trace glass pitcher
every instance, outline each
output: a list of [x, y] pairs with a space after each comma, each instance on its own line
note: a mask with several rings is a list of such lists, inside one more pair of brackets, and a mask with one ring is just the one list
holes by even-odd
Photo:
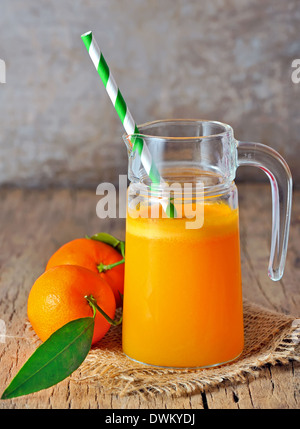
[[[130, 182], [127, 198], [125, 284], [124, 289], [122, 342], [124, 353], [131, 359], [147, 364], [166, 367], [210, 367], [230, 362], [241, 354], [244, 342], [238, 206], [237, 188], [234, 182], [237, 167], [245, 165], [260, 167], [270, 178], [272, 194], [272, 227], [271, 248], [268, 272], [270, 278], [276, 282], [282, 277], [286, 258], [291, 209], [292, 187], [291, 173], [286, 163], [278, 153], [269, 147], [258, 143], [240, 142], [234, 138], [233, 130], [229, 125], [214, 121], [180, 119], [157, 121], [139, 126], [139, 134], [123, 136], [128, 149], [129, 160], [128, 175]], [[141, 138], [161, 179], [158, 183], [153, 183], [146, 172], [142, 158], [131, 143]], [[165, 210], [171, 204], [174, 210]]]

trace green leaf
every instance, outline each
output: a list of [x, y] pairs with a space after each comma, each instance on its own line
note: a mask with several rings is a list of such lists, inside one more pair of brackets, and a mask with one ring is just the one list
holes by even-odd
[[51, 335], [44, 343], [40, 345], [23, 366], [11, 382], [2, 395], [1, 399], [8, 399], [32, 393], [53, 386], [67, 377], [80, 366], [90, 350], [94, 328], [94, 318], [89, 317], [74, 320], [66, 324]]
[[123, 257], [125, 256], [125, 242], [117, 239], [117, 238], [107, 233], [97, 233], [90, 237], [86, 237], [88, 238], [99, 241], [103, 242], [110, 245], [120, 252]]
[[124, 259], [125, 257], [125, 242], [123, 241], [121, 241], [119, 245], [119, 250], [121, 254], [123, 257]]

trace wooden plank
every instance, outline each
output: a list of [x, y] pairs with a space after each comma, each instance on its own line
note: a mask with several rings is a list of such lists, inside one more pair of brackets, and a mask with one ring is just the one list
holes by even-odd
[[[0, 391], [2, 392], [16, 372], [30, 356], [36, 346], [28, 337], [28, 326], [25, 325], [27, 296], [34, 281], [43, 271], [50, 255], [62, 244], [74, 238], [102, 231], [106, 231], [124, 239], [125, 225], [124, 219], [99, 219], [96, 215], [96, 205], [99, 198], [92, 190], [31, 190], [7, 189], [0, 192], [2, 207], [0, 214], [1, 227], [0, 232], [0, 318], [5, 321], [8, 335], [13, 336], [0, 345]], [[262, 369], [258, 378], [247, 378], [245, 383], [234, 384], [226, 383], [203, 394], [199, 393], [178, 398], [168, 398], [161, 395], [145, 398], [138, 395], [120, 398], [116, 395], [110, 395], [98, 386], [74, 382], [68, 379], [49, 389], [28, 396], [0, 402], [0, 408], [99, 408], [130, 409], [139, 408], [152, 409], [167, 408], [187, 409], [222, 408], [226, 409], [281, 408], [299, 408], [300, 374], [299, 364], [291, 363], [283, 366], [267, 367]], [[299, 244], [300, 240], [300, 191], [295, 192], [289, 249], [285, 274], [281, 282], [273, 283], [268, 279], [267, 274], [271, 228], [270, 222], [271, 198], [269, 187], [262, 185], [240, 185], [239, 190], [240, 202], [241, 254], [243, 277], [243, 293], [246, 298], [272, 309], [299, 316], [300, 302], [299, 282], [300, 266]]]

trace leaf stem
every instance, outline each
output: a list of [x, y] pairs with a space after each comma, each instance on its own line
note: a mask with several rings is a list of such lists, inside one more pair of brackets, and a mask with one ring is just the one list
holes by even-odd
[[114, 326], [118, 326], [122, 321], [122, 315], [118, 321], [116, 321], [112, 319], [99, 307], [95, 298], [91, 295], [86, 295], [85, 297], [91, 307], [92, 307], [94, 316], [92, 317], [95, 317], [96, 310], [98, 310], [109, 323]]
[[99, 272], [99, 273], [108, 271], [109, 270], [116, 266], [117, 266], [125, 262], [125, 258], [123, 258], [123, 259], [115, 263], [107, 265], [106, 265], [101, 262], [98, 266], [97, 264], [97, 268]]

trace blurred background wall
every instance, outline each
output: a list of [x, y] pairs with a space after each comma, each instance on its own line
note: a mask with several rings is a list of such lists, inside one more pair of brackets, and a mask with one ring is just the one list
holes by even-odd
[[[275, 148], [287, 159], [293, 174], [294, 182], [300, 187], [300, 122], [299, 107], [300, 85], [292, 82], [292, 61], [300, 56], [300, 0], [62, 0], [0, 0], [0, 57], [6, 62], [6, 83], [0, 85], [0, 185], [11, 184], [19, 186], [81, 186], [94, 188], [102, 181], [118, 182], [118, 175], [127, 173], [127, 153], [121, 138], [123, 129], [81, 40], [81, 33], [92, 30], [110, 66], [137, 123], [172, 117], [187, 117], [219, 120], [233, 125], [237, 139], [262, 142]], [[265, 180], [264, 174], [255, 168], [238, 172], [239, 180]]]

